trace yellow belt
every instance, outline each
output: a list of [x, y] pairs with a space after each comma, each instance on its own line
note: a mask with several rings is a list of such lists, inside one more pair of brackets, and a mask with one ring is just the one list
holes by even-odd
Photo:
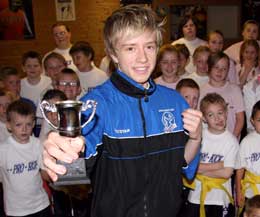
[[[257, 184], [260, 184], [260, 176], [258, 175], [256, 175], [246, 170], [244, 178], [241, 181], [242, 189], [242, 193], [245, 197], [245, 193], [247, 189], [251, 188], [253, 192], [254, 196], [255, 195], [259, 194], [258, 187], [257, 189]], [[243, 209], [243, 207], [240, 207], [239, 209], [239, 213], [241, 213]]]
[[[216, 178], [212, 178], [207, 176], [199, 175], [197, 174], [195, 178], [201, 182], [200, 204], [200, 217], [206, 217], [204, 206], [204, 202], [206, 198], [207, 193], [211, 191], [213, 189], [220, 189], [224, 191], [228, 196], [231, 203], [233, 204], [233, 199], [229, 192], [228, 191], [223, 185], [224, 183], [228, 181], [228, 179]], [[183, 185], [192, 189], [195, 189], [195, 179], [193, 182], [189, 182], [187, 179], [183, 179]]]

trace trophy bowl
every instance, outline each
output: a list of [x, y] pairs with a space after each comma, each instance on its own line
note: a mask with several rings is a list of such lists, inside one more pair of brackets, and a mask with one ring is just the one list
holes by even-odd
[[[96, 107], [97, 103], [93, 100], [88, 100], [85, 102], [69, 100], [59, 101], [54, 104], [50, 104], [50, 103], [46, 101], [42, 101], [40, 104], [40, 109], [44, 118], [47, 122], [54, 130], [58, 131], [61, 136], [73, 138], [81, 135], [81, 129], [85, 127], [89, 123], [91, 122], [94, 116], [96, 111]], [[52, 184], [55, 185], [68, 185], [87, 184], [91, 183], [89, 177], [87, 176], [86, 167], [84, 156], [80, 155], [79, 158], [71, 163], [67, 163], [60, 161], [56, 162], [65, 166], [67, 171], [64, 175], [59, 175], [57, 181]], [[51, 112], [55, 112], [57, 115], [57, 120], [58, 120], [56, 125], [49, 120], [46, 115], [46, 111]], [[81, 124], [81, 112], [89, 109], [93, 110], [92, 111], [87, 119], [84, 124]]]

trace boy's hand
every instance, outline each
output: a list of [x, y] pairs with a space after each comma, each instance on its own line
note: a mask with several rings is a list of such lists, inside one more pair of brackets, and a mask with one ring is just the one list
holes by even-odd
[[184, 129], [188, 131], [190, 139], [195, 140], [201, 141], [202, 131], [202, 114], [200, 111], [192, 109], [187, 109], [182, 113], [183, 117], [183, 121], [184, 125], [183, 124]]
[[57, 133], [53, 132], [51, 132], [48, 136], [47, 140], [44, 142], [43, 161], [45, 168], [45, 169], [53, 181], [56, 181], [58, 178], [57, 174], [61, 174], [62, 175], [66, 173], [66, 168], [62, 165], [56, 164], [56, 160], [64, 161], [62, 162], [70, 163], [78, 158], [80, 152], [84, 151], [84, 141], [83, 137], [70, 138], [61, 136]]

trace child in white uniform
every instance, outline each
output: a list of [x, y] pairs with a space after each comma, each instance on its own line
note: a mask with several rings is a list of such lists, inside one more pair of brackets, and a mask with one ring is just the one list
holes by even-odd
[[31, 136], [34, 125], [35, 113], [34, 109], [30, 103], [19, 100], [9, 104], [7, 111], [7, 127], [12, 135], [4, 143], [0, 145], [0, 162], [1, 174], [3, 182], [5, 209], [6, 216], [26, 216], [30, 215], [32, 217], [50, 217], [50, 203], [46, 192], [43, 187], [41, 175], [47, 179], [48, 178], [47, 174], [42, 170], [42, 147], [38, 139]]
[[199, 217], [203, 216], [210, 217], [234, 217], [234, 209], [232, 205], [231, 178], [233, 171], [239, 146], [237, 139], [226, 129], [227, 109], [225, 100], [219, 95], [215, 93], [212, 93], [205, 96], [200, 103], [200, 108], [203, 114], [204, 121], [206, 122], [208, 127], [203, 130], [200, 162], [197, 174], [193, 183], [194, 190], [191, 190], [188, 197], [189, 203], [187, 207], [187, 213], [182, 216], [189, 217]]
[[236, 166], [237, 170], [236, 175], [236, 187], [237, 203], [240, 208], [243, 208], [244, 204], [245, 198], [251, 198], [255, 195], [260, 194], [260, 143], [259, 145], [260, 137], [260, 100], [253, 107], [251, 117], [251, 122], [254, 127], [255, 131], [248, 134], [242, 141], [240, 145], [239, 153]]

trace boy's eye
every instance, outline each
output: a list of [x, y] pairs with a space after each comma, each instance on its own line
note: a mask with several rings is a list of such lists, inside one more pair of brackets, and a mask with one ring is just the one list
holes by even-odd
[[129, 51], [134, 51], [134, 47], [126, 47], [126, 50]]

